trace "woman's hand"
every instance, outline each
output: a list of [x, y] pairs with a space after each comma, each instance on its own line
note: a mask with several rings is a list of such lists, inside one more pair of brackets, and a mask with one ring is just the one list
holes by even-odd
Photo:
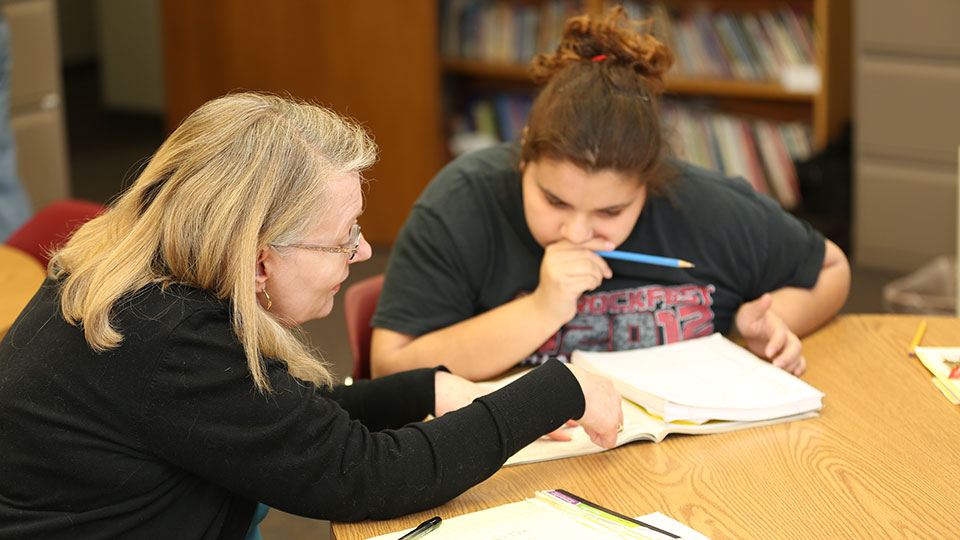
[[468, 405], [475, 399], [489, 392], [478, 384], [453, 374], [438, 369], [435, 373], [435, 399], [434, 416], [439, 417], [448, 412], [456, 410]]
[[623, 424], [623, 414], [621, 404], [621, 397], [610, 380], [604, 377], [588, 372], [578, 366], [567, 364], [567, 366], [578, 380], [585, 399], [585, 408], [584, 415], [576, 420], [595, 444], [604, 448], [612, 448], [616, 445], [618, 434]]
[[562, 425], [562, 426], [551, 432], [546, 434], [545, 436], [553, 440], [562, 442], [571, 441], [572, 437], [565, 431], [565, 428], [570, 427], [576, 427], [580, 424], [573, 420], [569, 420]]
[[805, 372], [806, 363], [802, 354], [802, 344], [796, 334], [792, 332], [783, 320], [770, 309], [772, 305], [772, 297], [768, 292], [756, 300], [743, 304], [737, 312], [735, 319], [736, 326], [748, 349], [755, 354], [770, 361], [774, 365], [798, 376]]
[[562, 240], [547, 246], [541, 263], [539, 284], [532, 294], [537, 304], [550, 319], [564, 323], [570, 320], [576, 315], [577, 301], [582, 294], [599, 286], [603, 279], [612, 277], [612, 273], [606, 261], [593, 251], [613, 249], [614, 245], [606, 240], [596, 238], [582, 244], [575, 244]]

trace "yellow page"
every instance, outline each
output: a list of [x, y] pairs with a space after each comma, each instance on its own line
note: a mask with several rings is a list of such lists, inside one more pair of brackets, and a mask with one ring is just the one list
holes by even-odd
[[936, 347], [915, 347], [915, 353], [926, 368], [934, 375], [936, 380], [935, 384], [945, 393], [950, 401], [956, 403], [957, 398], [960, 397], [960, 379], [950, 379], [949, 374], [952, 368], [944, 360], [956, 361], [960, 359], [960, 348]]
[[936, 377], [932, 377], [931, 380], [934, 384], [949, 401], [955, 405], [960, 405], [960, 396], [955, 395]]

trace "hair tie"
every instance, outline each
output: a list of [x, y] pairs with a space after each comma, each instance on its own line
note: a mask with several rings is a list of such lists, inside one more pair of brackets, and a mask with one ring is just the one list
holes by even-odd
[[608, 58], [606, 54], [602, 54], [592, 57], [591, 60], [593, 62], [600, 62]]

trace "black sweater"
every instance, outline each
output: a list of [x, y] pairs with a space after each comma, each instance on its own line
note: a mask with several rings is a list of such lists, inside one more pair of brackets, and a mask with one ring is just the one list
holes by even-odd
[[294, 514], [338, 521], [387, 518], [440, 505], [493, 474], [511, 454], [568, 419], [582, 416], [585, 401], [571, 372], [555, 361], [462, 409], [429, 422], [415, 423], [434, 411], [434, 369], [421, 369], [325, 391], [290, 376], [281, 361], [268, 360], [268, 377], [275, 392], [263, 395], [254, 388], [242, 349], [230, 325], [229, 305], [196, 288], [148, 286], [116, 309], [116, 325], [125, 337], [119, 347], [98, 355], [86, 345], [81, 328], [69, 325], [60, 317], [56, 283], [48, 279], [0, 344], [0, 538], [243, 538], [257, 501]]

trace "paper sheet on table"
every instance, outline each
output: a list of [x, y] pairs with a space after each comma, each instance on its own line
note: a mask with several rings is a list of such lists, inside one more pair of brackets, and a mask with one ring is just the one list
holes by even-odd
[[673, 519], [659, 512], [655, 512], [636, 518], [639, 520], [667, 531], [681, 536], [683, 540], [710, 540], [708, 537]]
[[955, 362], [960, 361], [960, 348], [954, 347], [917, 347], [913, 350], [923, 364], [934, 376], [934, 383], [947, 399], [954, 404], [960, 404], [960, 379], [950, 379], [949, 375], [952, 368], [948, 362]]
[[[567, 538], [574, 529], [578, 538], [585, 540], [619, 538], [604, 531], [595, 531], [586, 527], [582, 527], [572, 519], [548, 507], [533, 505], [525, 500], [443, 520], [438, 528], [428, 534], [428, 540], [456, 539], [461, 540], [488, 540], [501, 539], [520, 540], [548, 538]], [[379, 536], [372, 540], [396, 540], [413, 528]]]
[[[597, 540], [629, 538], [648, 538], [652, 540], [677, 540], [671, 537], [651, 533], [647, 536], [625, 536], [606, 529], [596, 528], [590, 523], [575, 519], [540, 501], [529, 499], [447, 519], [426, 536], [425, 540], [529, 540], [571, 538], [582, 540]], [[710, 540], [706, 537], [657, 511], [640, 519], [675, 535], [682, 540]], [[413, 528], [377, 536], [367, 540], [397, 540]]]

